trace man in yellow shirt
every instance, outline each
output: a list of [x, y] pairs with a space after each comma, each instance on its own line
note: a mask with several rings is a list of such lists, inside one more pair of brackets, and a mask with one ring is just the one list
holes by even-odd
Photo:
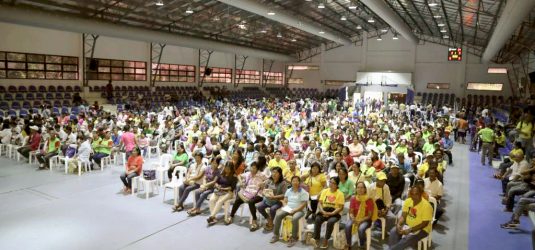
[[287, 162], [289, 167], [286, 171], [283, 172], [284, 179], [289, 183], [291, 183], [291, 180], [293, 176], [297, 176], [301, 177], [301, 172], [295, 160], [291, 160]]
[[413, 249], [417, 249], [417, 245], [420, 240], [428, 236], [431, 232], [433, 216], [433, 208], [429, 202], [422, 198], [423, 190], [419, 187], [412, 187], [410, 190], [410, 197], [403, 203], [402, 214], [399, 218], [396, 227], [390, 231], [389, 242], [390, 250], [400, 250], [412, 247]]
[[489, 125], [482, 129], [478, 131], [478, 135], [482, 141], [482, 145], [481, 160], [482, 165], [485, 165], [485, 157], [489, 158], [488, 159], [489, 165], [492, 165], [492, 159], [493, 145], [495, 138], [494, 130], [494, 126], [493, 124], [489, 124]]
[[283, 172], [287, 171], [288, 168], [287, 163], [284, 159], [281, 158], [282, 154], [283, 153], [279, 150], [275, 152], [275, 155], [274, 159], [271, 159], [268, 164], [268, 168], [271, 169], [275, 167], [280, 167], [283, 171]]

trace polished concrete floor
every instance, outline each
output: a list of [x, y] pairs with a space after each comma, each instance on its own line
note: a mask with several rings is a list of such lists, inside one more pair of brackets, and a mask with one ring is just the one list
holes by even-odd
[[[209, 228], [206, 225], [206, 216], [188, 217], [185, 212], [171, 214], [172, 191], [168, 190], [166, 197], [167, 201], [163, 202], [163, 190], [146, 200], [144, 194], [137, 196], [125, 195], [121, 193], [122, 184], [118, 178], [123, 169], [118, 166], [99, 171], [78, 175], [65, 175], [61, 170], [45, 171], [36, 171], [36, 166], [7, 159], [2, 157], [0, 161], [0, 249], [174, 249], [288, 249], [284, 243], [268, 244], [272, 234], [262, 232], [262, 230], [252, 233], [248, 231], [248, 208], [244, 213], [244, 220], [236, 219], [234, 225], [226, 226], [218, 224]], [[469, 193], [468, 148], [464, 145], [457, 145], [454, 149], [454, 166], [447, 170], [445, 182], [446, 194], [444, 199], [447, 203], [446, 212], [433, 233], [433, 249], [468, 249]], [[387, 249], [386, 242], [380, 241], [379, 232], [374, 232], [372, 249]], [[299, 242], [294, 248], [299, 249], [312, 249]], [[145, 164], [150, 164], [156, 160], [152, 159]]]

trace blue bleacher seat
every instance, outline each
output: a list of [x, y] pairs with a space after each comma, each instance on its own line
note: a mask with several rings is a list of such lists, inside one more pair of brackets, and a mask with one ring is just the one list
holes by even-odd
[[81, 87], [79, 86], [74, 86], [74, 92], [82, 92]]
[[57, 107], [53, 107], [52, 114], [56, 115], [60, 115], [59, 110]]
[[17, 92], [17, 88], [14, 86], [12, 85], [8, 87], [8, 92], [12, 93], [16, 93]]
[[25, 117], [28, 116], [28, 110], [26, 109], [21, 109], [19, 113], [19, 116]]
[[48, 92], [56, 92], [56, 87], [52, 85], [48, 87]]
[[71, 104], [69, 100], [63, 100], [62, 105], [65, 106], [71, 106]]
[[37, 92], [39, 93], [36, 93], [35, 99], [38, 100], [44, 100], [44, 94], [41, 92]]
[[53, 94], [51, 93], [46, 93], [46, 99], [49, 100], [53, 100], [54, 98]]
[[57, 100], [56, 99], [53, 103], [54, 108], [55, 107], [59, 107], [58, 108], [62, 106], [62, 105], [61, 101]]
[[65, 88], [61, 85], [60, 84], [57, 88], [57, 92], [65, 92]]
[[77, 119], [76, 115], [72, 114], [70, 116], [70, 120], [74, 120]]
[[34, 99], [34, 94], [32, 93], [27, 93], [26, 96], [26, 100], [34, 100], [35, 98]]
[[14, 109], [20, 109], [21, 107], [20, 102], [16, 101], [12, 102], [11, 108]]
[[37, 90], [36, 86], [32, 85], [30, 85], [28, 89], [29, 92], [37, 92]]
[[0, 93], [5, 93], [6, 91], [5, 87], [4, 86], [0, 86]]
[[62, 115], [63, 114], [67, 113], [68, 114], [69, 113], [69, 109], [65, 106], [63, 106], [61, 110]]
[[5, 115], [4, 111], [0, 110], [0, 117], [5, 117]]
[[12, 101], [13, 99], [13, 95], [10, 93], [5, 93], [4, 96], [4, 100], [8, 101]]
[[62, 98], [63, 100], [63, 93], [57, 92], [55, 95], [55, 99], [61, 100]]
[[29, 101], [23, 101], [22, 108], [26, 109], [30, 109], [31, 107], [31, 105]]
[[8, 111], [8, 115], [11, 117], [16, 117], [17, 116], [17, 112], [15, 110], [11, 109]]
[[16, 93], [15, 96], [15, 100], [21, 101], [24, 100], [24, 97], [22, 93]]
[[30, 110], [32, 110], [34, 114], [38, 114], [39, 112], [38, 108], [35, 108], [35, 107]]
[[41, 106], [42, 105], [41, 101], [37, 100], [33, 102], [33, 107], [36, 107], [37, 108]]
[[27, 90], [25, 86], [19, 86], [18, 88], [18, 92], [27, 92]]
[[38, 87], [39, 92], [44, 93], [47, 91], [46, 87], [42, 85]]
[[3, 101], [1, 102], [0, 103], [0, 109], [3, 110], [7, 110], [9, 109], [9, 105], [8, 102]]
[[65, 93], [63, 98], [67, 100], [71, 100], [72, 98], [71, 93], [67, 93], [69, 92]]
[[72, 86], [66, 86], [65, 91], [66, 92], [73, 92], [73, 90]]
[[79, 111], [79, 110], [78, 106], [74, 106], [73, 108], [72, 106], [71, 113], [77, 115], [78, 115]]

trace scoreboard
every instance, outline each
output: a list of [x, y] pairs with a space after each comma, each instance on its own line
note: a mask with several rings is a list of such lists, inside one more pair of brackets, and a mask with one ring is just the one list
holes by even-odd
[[461, 61], [462, 59], [462, 48], [449, 48], [448, 51], [448, 61]]

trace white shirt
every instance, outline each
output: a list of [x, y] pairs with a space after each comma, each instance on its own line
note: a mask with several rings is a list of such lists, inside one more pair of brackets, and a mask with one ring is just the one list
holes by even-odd
[[79, 160], [84, 161], [89, 161], [89, 157], [91, 152], [91, 145], [89, 141], [90, 140], [85, 140], [80, 146], [78, 150], [78, 156]]
[[430, 178], [425, 178], [424, 181], [425, 185], [425, 189], [428, 194], [433, 197], [439, 196], [443, 196], [443, 184], [437, 179], [434, 180], [436, 181], [431, 181]]
[[530, 167], [528, 162], [524, 159], [520, 162], [514, 162], [510, 168], [511, 168], [512, 172], [509, 178], [509, 180], [516, 180], [521, 177], [520, 174], [522, 172], [529, 169]]
[[4, 144], [9, 144], [10, 142], [12, 133], [10, 128], [8, 128], [1, 131], [0, 130], [0, 135], [1, 143]]

